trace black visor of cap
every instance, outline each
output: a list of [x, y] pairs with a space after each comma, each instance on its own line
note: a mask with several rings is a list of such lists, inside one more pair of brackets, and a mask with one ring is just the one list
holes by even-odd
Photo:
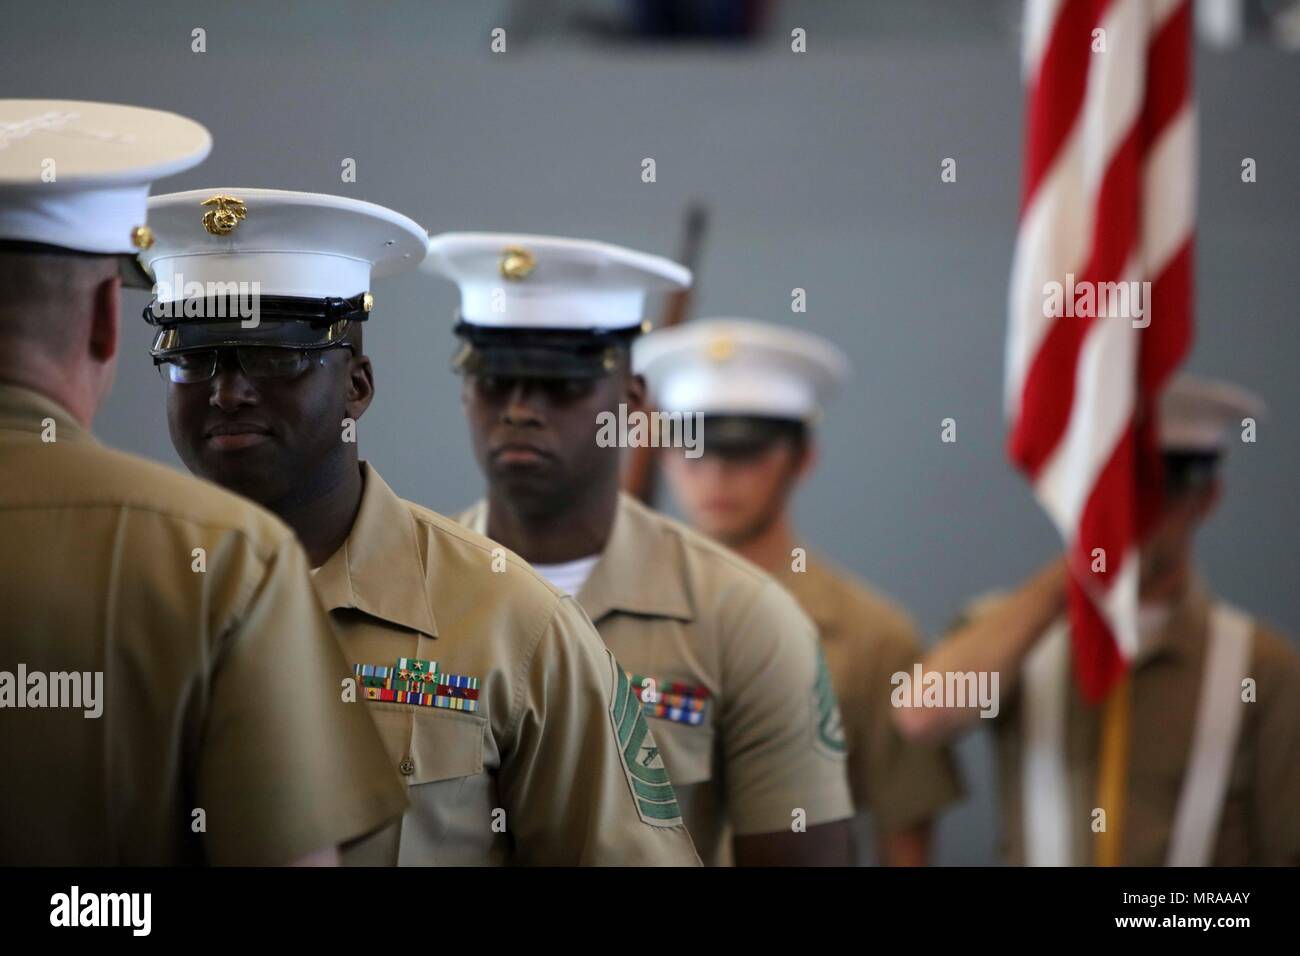
[[807, 429], [803, 420], [762, 416], [728, 415], [705, 415], [703, 424], [703, 446], [708, 453], [715, 453], [724, 456], [742, 456], [757, 453], [782, 440], [802, 440]]
[[340, 320], [327, 326], [319, 326], [306, 321], [263, 319], [256, 327], [244, 328], [238, 319], [228, 321], [208, 322], [191, 321], [159, 329], [151, 348], [151, 353], [155, 358], [208, 348], [261, 346], [302, 349], [324, 348], [345, 340], [350, 324], [350, 320]]
[[542, 330], [476, 326], [460, 321], [454, 331], [464, 344], [452, 363], [458, 373], [490, 377], [506, 378], [591, 379], [607, 376], [617, 365], [620, 349], [626, 349], [640, 327], [620, 330]]
[[125, 288], [147, 290], [152, 288], [152, 280], [149, 274], [134, 255], [122, 255], [119, 259], [119, 275]]
[[168, 302], [151, 301], [142, 314], [148, 323], [160, 327], [150, 351], [155, 357], [206, 348], [233, 346], [261, 346], [306, 349], [328, 347], [343, 339], [351, 322], [368, 320], [368, 294], [364, 293], [348, 298], [326, 298], [322, 299], [260, 295], [256, 301], [236, 295]]
[[144, 309], [143, 318], [150, 324], [166, 328], [177, 325], [223, 321], [233, 318], [247, 318], [255, 314], [259, 319], [302, 321], [325, 327], [343, 319], [365, 321], [369, 313], [370, 293], [361, 293], [351, 297], [310, 298], [286, 296], [248, 295], [232, 291], [228, 294], [211, 297], [169, 301], [152, 300]]
[[1218, 474], [1221, 455], [1218, 451], [1209, 451], [1198, 449], [1184, 450], [1169, 448], [1162, 451], [1166, 494], [1175, 495], [1203, 488], [1213, 483]]

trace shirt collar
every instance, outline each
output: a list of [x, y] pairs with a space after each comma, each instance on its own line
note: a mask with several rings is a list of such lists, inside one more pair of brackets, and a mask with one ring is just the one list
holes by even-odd
[[662, 517], [626, 494], [620, 494], [614, 523], [609, 540], [597, 564], [576, 599], [595, 623], [613, 611], [689, 621], [694, 618], [680, 539]]
[[0, 430], [41, 433], [46, 429], [42, 422], [48, 418], [55, 422], [55, 441], [95, 442], [93, 435], [76, 421], [68, 411], [52, 399], [22, 386], [0, 383]]
[[[595, 623], [613, 611], [691, 621], [694, 615], [680, 543], [661, 517], [626, 494], [620, 494], [610, 537], [594, 568], [577, 596], [578, 602]], [[486, 500], [476, 503], [461, 516], [462, 523], [476, 532], [486, 534], [488, 510]]]
[[460, 515], [458, 519], [461, 524], [478, 534], [487, 536], [487, 504], [485, 499], [473, 504]]
[[342, 608], [358, 610], [381, 620], [436, 638], [437, 630], [427, 591], [426, 573], [415, 520], [405, 503], [391, 489], [368, 462], [362, 462], [363, 492], [360, 508], [351, 531], [344, 543], [315, 574], [313, 580], [320, 599], [328, 611]]

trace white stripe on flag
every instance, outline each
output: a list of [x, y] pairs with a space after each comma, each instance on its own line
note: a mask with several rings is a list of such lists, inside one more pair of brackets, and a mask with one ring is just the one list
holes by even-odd
[[1025, 210], [1015, 248], [1010, 283], [1010, 306], [1012, 318], [1008, 331], [1005, 403], [1009, 419], [1014, 422], [1021, 405], [1025, 380], [1032, 362], [1055, 319], [1044, 315], [1044, 287], [1048, 282], [1063, 282], [1067, 272], [1078, 271], [1087, 252], [1092, 229], [1093, 209], [1090, 201], [1077, 186], [1082, 174], [1082, 150], [1077, 122], [1051, 169], [1045, 177], [1029, 207]]
[[1013, 319], [1008, 333], [1004, 401], [1009, 419], [1016, 420], [1028, 371], [1050, 328], [1058, 319], [1044, 315], [1044, 286], [1050, 282], [1065, 282], [1067, 273], [1078, 274], [1086, 265], [1093, 234], [1100, 183], [1119, 143], [1129, 132], [1141, 106], [1147, 37], [1141, 0], [1123, 0], [1110, 9], [1101, 26], [1106, 30], [1107, 53], [1093, 53], [1081, 112], [1023, 217], [1014, 254], [1009, 294]]
[[1144, 0], [1118, 0], [1109, 8], [1101, 25], [1105, 32], [1106, 52], [1093, 52], [1083, 107], [1084, 175], [1083, 186], [1091, 204], [1095, 203], [1100, 183], [1119, 146], [1132, 129], [1142, 106], [1145, 87], [1146, 52], [1149, 38]]
[[[1150, 19], [1152, 32], [1157, 31], [1184, 0], [1150, 0]], [[1213, 3], [1219, 0], [1212, 0]]]
[[1043, 54], [1059, 12], [1062, 0], [1028, 0], [1024, 6], [1022, 54], [1022, 76], [1027, 86], [1036, 81]]
[[[1094, 321], [1079, 351], [1074, 394], [1067, 428], [1035, 483], [1035, 493], [1067, 541], [1075, 540], [1084, 507], [1099, 476], [1128, 427], [1135, 401], [1138, 332], [1127, 317], [1098, 317]], [[1132, 259], [1118, 281], [1136, 281], [1140, 274]], [[1060, 321], [1083, 321], [1076, 317]]]
[[[1119, 557], [1118, 574], [1098, 606], [1100, 612], [1107, 622], [1121, 654], [1128, 661], [1137, 653], [1138, 642], [1137, 618], [1138, 614], [1139, 558], [1136, 549], [1132, 549]], [[1114, 556], [1108, 556], [1108, 567], [1113, 570], [1117, 566], [1110, 563]]]
[[1195, 173], [1196, 114], [1189, 101], [1173, 120], [1149, 152], [1143, 172], [1143, 224], [1144, 257], [1148, 277], [1154, 279], [1161, 274], [1171, 258], [1193, 233], [1196, 207]]

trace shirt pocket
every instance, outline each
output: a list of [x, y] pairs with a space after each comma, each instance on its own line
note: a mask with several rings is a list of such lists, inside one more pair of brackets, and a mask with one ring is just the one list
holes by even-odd
[[403, 823], [398, 865], [470, 865], [497, 859], [506, 851], [503, 839], [492, 827], [495, 785], [484, 773], [484, 742], [487, 720], [484, 716], [435, 708], [418, 708], [413, 716], [410, 755], [411, 761], [408, 792], [412, 807]]
[[714, 730], [710, 722], [693, 725], [661, 718], [650, 718], [648, 723], [668, 770], [670, 782], [677, 788], [708, 781], [713, 778], [714, 747]]
[[417, 708], [414, 714], [409, 757], [412, 763], [409, 781], [412, 786], [480, 775], [484, 767], [484, 738], [487, 721], [486, 716], [434, 708]]
[[483, 771], [484, 736], [487, 720], [483, 715], [387, 702], [368, 702], [367, 706], [401, 781], [409, 786], [474, 776]]

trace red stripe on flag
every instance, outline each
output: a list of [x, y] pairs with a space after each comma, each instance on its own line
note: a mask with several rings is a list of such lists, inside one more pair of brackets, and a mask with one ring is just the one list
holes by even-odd
[[[1074, 569], [1076, 578], [1087, 581], [1088, 589], [1098, 596], [1111, 587], [1122, 560], [1135, 539], [1135, 488], [1134, 429], [1130, 421], [1094, 483], [1080, 517], [1078, 532], [1075, 541]], [[1093, 570], [1094, 549], [1101, 549], [1104, 560], [1102, 570]]]
[[1190, 3], [1184, 2], [1169, 16], [1149, 43], [1146, 76], [1146, 95], [1144, 107], [1144, 152], [1154, 143], [1190, 97], [1190, 46], [1191, 12]]
[[[1136, 445], [1134, 429], [1130, 421], [1092, 488], [1080, 519], [1073, 557], [1068, 600], [1071, 628], [1073, 662], [1076, 682], [1084, 699], [1093, 704], [1099, 703], [1123, 672], [1126, 664], [1108, 622], [1095, 604], [1113, 585], [1125, 559], [1137, 560], [1137, 555], [1127, 555], [1136, 533], [1137, 491], [1135, 460]], [[1093, 570], [1094, 551], [1102, 548], [1104, 571]]]
[[1107, 624], [1079, 583], [1071, 577], [1068, 590], [1067, 602], [1070, 624], [1074, 677], [1083, 697], [1090, 702], [1099, 702], [1124, 672], [1126, 664], [1110, 634]]
[[1148, 307], [1151, 324], [1140, 333], [1140, 381], [1154, 394], [1165, 382], [1189, 351], [1193, 332], [1191, 317], [1194, 268], [1194, 239], [1190, 234], [1162, 272], [1152, 283]]
[[1147, 306], [1151, 324], [1141, 332], [1139, 360], [1139, 402], [1136, 412], [1138, 424], [1137, 433], [1136, 471], [1138, 519], [1136, 530], [1138, 542], [1144, 540], [1158, 522], [1163, 505], [1163, 462], [1158, 443], [1158, 394], [1190, 349], [1192, 337], [1191, 301], [1194, 270], [1193, 239], [1190, 235], [1153, 284]]
[[1064, 0], [1043, 53], [1037, 73], [1032, 79], [1026, 103], [1027, 131], [1025, 146], [1021, 214], [1029, 204], [1080, 114], [1085, 94], [1088, 69], [1091, 55], [1092, 31], [1103, 17], [1110, 0]]
[[[1190, 187], [1194, 157], [1169, 151], [1183, 148], [1183, 140], [1166, 140], [1160, 154], [1153, 153], [1174, 125], [1185, 117], [1191, 101], [1191, 0], [1182, 0], [1147, 39], [1145, 67], [1134, 81], [1143, 83], [1141, 110], [1108, 157], [1094, 202], [1094, 219], [1085, 261], [1076, 268], [1075, 282], [1093, 285], [1130, 278], [1151, 280], [1145, 311], [1151, 325], [1140, 330], [1133, 366], [1103, 369], [1105, 374], [1130, 380], [1135, 390], [1125, 429], [1112, 448], [1090, 449], [1081, 460], [1060, 463], [1067, 468], [1090, 467], [1099, 452], [1105, 457], [1074, 526], [1061, 529], [1068, 543], [1072, 572], [1068, 595], [1075, 677], [1086, 700], [1099, 701], [1127, 666], [1106, 615], [1133, 613], [1130, 603], [1110, 604], [1122, 562], [1140, 560], [1136, 546], [1158, 518], [1163, 490], [1156, 418], [1158, 392], [1185, 355], [1192, 339], [1194, 236], [1169, 234], [1169, 222], [1142, 223], [1144, 177], [1173, 186], [1169, 198]], [[1086, 105], [1088, 72], [1098, 61], [1091, 54], [1091, 31], [1105, 16], [1110, 3], [1099, 0], [1066, 0], [1056, 10], [1028, 95], [1022, 216], [1041, 190], [1078, 190], [1081, 183], [1047, 181]], [[1013, 460], [1035, 480], [1056, 453], [1074, 415], [1092, 415], [1093, 409], [1075, 408], [1079, 359], [1096, 318], [1059, 317], [1051, 321], [1019, 382], [1007, 448]], [[1142, 253], [1168, 254], [1171, 240], [1177, 249], [1156, 275]], [[1105, 551], [1105, 571], [1091, 571], [1094, 549]], [[1040, 317], [1012, 312], [1012, 320], [1038, 328]], [[1022, 231], [1017, 255], [1035, 256]], [[1143, 271], [1131, 277], [1122, 272], [1131, 261]], [[1041, 485], [1039, 495], [1055, 496], [1059, 491]], [[1102, 321], [1129, 321], [1131, 317], [1102, 316]], [[1155, 157], [1165, 168], [1146, 169]]]
[[[1049, 460], [1067, 429], [1074, 401], [1079, 354], [1095, 319], [1063, 316], [1054, 320], [1032, 361], [1025, 379], [1020, 412], [1011, 434], [1009, 449], [1012, 458], [1033, 480]], [[1140, 156], [1138, 150], [1138, 132], [1136, 123], [1128, 132], [1109, 165], [1100, 186], [1089, 261], [1076, 277], [1076, 284], [1111, 282], [1119, 279], [1135, 245], [1138, 229], [1140, 182]], [[1112, 317], [1104, 321], [1129, 321]], [[1066, 275], [1055, 278], [1064, 284]]]
[[[1163, 507], [1164, 491], [1163, 462], [1158, 443], [1158, 396], [1173, 371], [1190, 351], [1193, 327], [1194, 237], [1191, 233], [1152, 281], [1150, 298], [1147, 304], [1150, 325], [1141, 332], [1139, 356], [1135, 472], [1137, 488], [1137, 540], [1144, 540], [1158, 522]], [[1188, 105], [1191, 97], [1191, 54], [1192, 14], [1190, 0], [1185, 0], [1167, 18], [1149, 45], [1146, 109], [1144, 119], [1144, 152], [1151, 148]]]

